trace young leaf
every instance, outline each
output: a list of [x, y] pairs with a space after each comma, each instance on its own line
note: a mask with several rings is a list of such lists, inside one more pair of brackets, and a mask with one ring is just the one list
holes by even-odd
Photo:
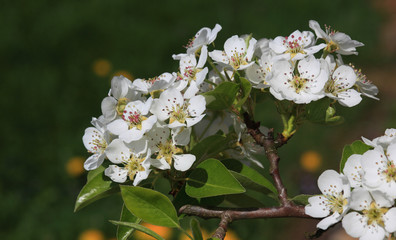
[[158, 240], [166, 240], [163, 238], [159, 235], [150, 229], [141, 225], [140, 225], [136, 223], [125, 222], [115, 221], [110, 220], [110, 222], [114, 224], [114, 225], [130, 227], [145, 233], [153, 237]]
[[342, 157], [340, 164], [340, 172], [343, 172], [344, 167], [347, 160], [351, 155], [356, 154], [362, 154], [371, 149], [373, 148], [363, 143], [362, 141], [358, 140], [356, 141], [349, 145], [346, 145], [343, 150]]
[[242, 90], [241, 98], [237, 104], [237, 107], [239, 107], [243, 105], [246, 101], [249, 96], [250, 92], [251, 92], [252, 86], [249, 80], [245, 79], [247, 78], [240, 78], [240, 82], [241, 92]]
[[192, 218], [190, 223], [191, 231], [192, 229], [193, 239], [196, 240], [203, 240], [203, 239], [200, 226], [199, 222], [196, 218]]
[[[128, 227], [123, 225], [118, 225], [117, 230], [116, 237], [117, 235], [117, 240], [127, 240], [131, 238], [133, 231], [134, 233], [135, 228]], [[131, 213], [130, 212], [126, 207], [124, 203], [122, 209], [120, 218], [120, 222], [126, 222], [139, 224], [142, 221]]]
[[188, 178], [186, 186], [186, 192], [189, 196], [197, 198], [201, 198], [221, 195], [242, 193], [246, 191], [244, 188], [232, 175], [227, 169], [219, 160], [215, 159], [208, 159], [198, 165], [196, 169], [194, 169]]
[[74, 212], [79, 210], [93, 202], [97, 200], [108, 196], [115, 193], [119, 192], [119, 188], [117, 184], [105, 176], [103, 175], [104, 167], [100, 169], [103, 171], [101, 172], [98, 171], [88, 177], [88, 181], [84, 187], [81, 190], [76, 200]]
[[137, 217], [142, 219], [144, 221], [156, 225], [168, 227], [180, 227], [179, 222], [176, 211], [173, 205], [169, 199], [164, 195], [156, 191], [149, 189], [140, 187], [126, 186], [121, 186], [121, 194], [125, 204], [128, 210]]
[[199, 162], [206, 159], [210, 157], [213, 157], [220, 152], [225, 150], [229, 148], [228, 143], [227, 137], [220, 135], [216, 134], [208, 137], [204, 139], [194, 146], [194, 147], [191, 152], [191, 154], [195, 155], [197, 160], [195, 162]]
[[311, 102], [311, 103], [306, 106], [306, 111], [307, 115], [306, 115], [308, 120], [314, 123], [320, 123], [324, 124], [326, 121], [326, 116], [327, 112], [326, 112], [330, 104], [330, 101], [332, 101], [328, 98], [323, 98], [319, 100]]
[[239, 88], [238, 84], [231, 82], [224, 82], [219, 85], [213, 90], [202, 94], [205, 98], [206, 102], [206, 108], [210, 110], [223, 110], [229, 108], [232, 104], [233, 103]]
[[313, 195], [301, 194], [296, 196], [291, 199], [294, 203], [302, 205], [307, 205], [308, 203], [308, 199], [313, 196], [315, 195]]
[[269, 190], [277, 195], [277, 191], [275, 187], [269, 180], [252, 168], [249, 167], [237, 160], [233, 159], [222, 160], [222, 162], [230, 171], [237, 180], [246, 188], [261, 192], [267, 192]]

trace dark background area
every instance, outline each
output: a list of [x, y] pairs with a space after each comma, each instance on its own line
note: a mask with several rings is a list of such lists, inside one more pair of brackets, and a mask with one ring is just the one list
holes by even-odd
[[[223, 49], [224, 40], [236, 34], [240, 35], [252, 33], [256, 39], [288, 35], [295, 30], [310, 30], [307, 23], [311, 19], [317, 20], [321, 25], [327, 24], [359, 41], [366, 45], [358, 49], [360, 55], [346, 57], [344, 62], [351, 62], [365, 73], [380, 88], [379, 101], [365, 98], [359, 106], [352, 108], [337, 107], [337, 111], [346, 118], [344, 124], [331, 127], [306, 123], [297, 133], [288, 144], [281, 149], [281, 171], [291, 196], [303, 193], [315, 193], [316, 178], [327, 168], [337, 169], [343, 146], [364, 136], [370, 139], [382, 135], [386, 128], [396, 127], [396, 4], [391, 0], [335, 0], [328, 2], [303, 0], [271, 1], [222, 1], [106, 1], [102, 0], [74, 1], [67, 0], [50, 1], [46, 0], [26, 1], [19, 0], [0, 2], [0, 99], [2, 112], [0, 134], [1, 149], [0, 166], [0, 239], [21, 239], [66, 240], [75, 239], [88, 229], [97, 229], [108, 239], [115, 237], [115, 227], [106, 220], [118, 218], [121, 207], [120, 195], [96, 202], [77, 213], [73, 213], [74, 202], [86, 179], [86, 172], [80, 172], [82, 160], [89, 156], [82, 143], [83, 130], [90, 126], [90, 118], [100, 116], [100, 101], [107, 95], [113, 75], [121, 73], [134, 77], [147, 78], [166, 72], [177, 71], [178, 63], [172, 60], [171, 55], [184, 52], [183, 46], [201, 28], [205, 26], [212, 28], [218, 22], [223, 28], [215, 41], [217, 49]], [[304, 231], [313, 230], [317, 220], [272, 219], [235, 222], [230, 227], [242, 239], [303, 239]], [[258, 106], [259, 117], [264, 125], [280, 130], [279, 119], [271, 102], [267, 101]], [[322, 159], [318, 168], [307, 170], [300, 162], [301, 155], [310, 150], [316, 152]], [[346, 239], [337, 226], [324, 235], [322, 239]], [[215, 222], [203, 223], [208, 231], [213, 230]]]

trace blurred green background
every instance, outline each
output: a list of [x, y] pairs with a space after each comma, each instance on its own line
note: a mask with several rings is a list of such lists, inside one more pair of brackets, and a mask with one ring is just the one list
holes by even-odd
[[[324, 169], [330, 168], [337, 169], [343, 146], [364, 136], [370, 139], [382, 134], [386, 128], [396, 127], [396, 53], [396, 3], [392, 0], [334, 0], [325, 2], [302, 0], [272, 1], [268, 0], [240, 1], [236, 0], [202, 1], [112, 1], [98, 0], [76, 1], [21, 0], [0, 2], [0, 93], [3, 112], [1, 119], [0, 204], [0, 239], [18, 239], [68, 240], [72, 239], [97, 240], [114, 238], [116, 228], [106, 220], [118, 218], [121, 207], [120, 195], [96, 202], [77, 213], [73, 213], [74, 202], [86, 179], [86, 173], [80, 171], [82, 160], [89, 156], [82, 143], [83, 130], [90, 126], [90, 118], [100, 116], [100, 101], [107, 95], [113, 75], [121, 73], [135, 77], [148, 78], [167, 72], [177, 71], [178, 63], [172, 60], [171, 55], [184, 52], [183, 46], [203, 26], [212, 28], [218, 22], [223, 28], [215, 42], [217, 49], [222, 49], [224, 41], [232, 35], [252, 33], [255, 39], [289, 35], [294, 30], [309, 30], [308, 21], [315, 18], [321, 25], [327, 24], [367, 45], [358, 49], [360, 55], [347, 57], [345, 61], [354, 63], [379, 87], [381, 102], [365, 98], [359, 106], [349, 109], [338, 106], [337, 111], [347, 119], [343, 125], [333, 127], [305, 124], [287, 145], [281, 149], [281, 171], [291, 196], [301, 193], [316, 193], [315, 180]], [[304, 231], [313, 231], [317, 220], [289, 220], [271, 219], [235, 222], [229, 227], [236, 234], [234, 239], [303, 239]], [[268, 101], [259, 106], [260, 118], [264, 125], [280, 130], [279, 119]], [[306, 151], [313, 151], [313, 161], [319, 162], [317, 167], [310, 168], [300, 162]], [[336, 227], [324, 235], [321, 239], [348, 239]], [[209, 232], [213, 230], [217, 221], [201, 222]], [[87, 231], [94, 228], [100, 232], [92, 232], [89, 239]]]

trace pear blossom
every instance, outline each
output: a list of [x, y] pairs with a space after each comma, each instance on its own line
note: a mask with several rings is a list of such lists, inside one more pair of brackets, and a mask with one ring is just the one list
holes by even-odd
[[125, 77], [121, 75], [122, 76], [116, 76], [112, 78], [111, 83], [111, 89], [108, 97], [104, 98], [101, 104], [101, 107], [104, 118], [107, 122], [111, 122], [113, 120], [118, 116], [122, 115], [122, 114], [127, 103], [133, 100], [137, 100], [141, 97], [138, 92], [132, 90], [132, 82]]
[[173, 86], [180, 91], [184, 90], [184, 89], [188, 84], [188, 87], [184, 94], [184, 98], [188, 99], [196, 95], [199, 90], [199, 87], [205, 79], [208, 72], [208, 67], [203, 68], [206, 62], [207, 56], [207, 51], [205, 47], [205, 53], [201, 52], [198, 63], [194, 54], [184, 54], [174, 55], [173, 58], [180, 60], [180, 72], [179, 77]]
[[128, 143], [138, 140], [142, 138], [143, 134], [150, 130], [157, 120], [157, 117], [154, 115], [148, 116], [149, 112], [153, 99], [149, 98], [146, 102], [139, 101], [134, 101], [127, 104], [120, 119], [117, 119], [107, 125], [110, 132], [114, 134], [119, 136], [119, 138]]
[[219, 24], [216, 24], [214, 28], [212, 29], [205, 27], [199, 30], [192, 39], [190, 39], [188, 43], [185, 47], [187, 48], [187, 54], [194, 54], [202, 47], [208, 45], [213, 42], [216, 38], [218, 33], [222, 28]]
[[163, 90], [171, 86], [176, 79], [176, 76], [173, 74], [165, 72], [165, 73], [155, 77], [146, 79], [135, 79], [132, 84], [132, 88], [137, 91], [142, 92], [140, 93], [146, 94], [154, 92], [154, 91]]
[[[170, 130], [168, 127], [157, 124], [151, 131], [147, 133], [147, 138], [149, 142], [149, 147], [153, 152], [156, 156], [156, 158], [151, 160], [151, 164], [155, 167], [162, 170], [170, 169], [172, 165], [176, 170], [181, 171], [185, 171], [189, 169], [197, 158], [191, 154], [183, 154], [183, 150], [175, 145], [177, 144], [184, 145], [188, 144], [185, 138], [182, 140], [174, 136], [170, 137]], [[186, 134], [179, 134], [179, 137], [185, 135]], [[176, 132], [172, 131], [173, 135]], [[179, 140], [179, 142], [176, 141]]]
[[388, 198], [384, 193], [377, 191], [370, 192], [363, 188], [357, 188], [352, 191], [350, 207], [354, 210], [345, 216], [342, 221], [342, 225], [346, 232], [351, 236], [357, 238], [360, 240], [382, 240], [391, 233], [396, 232], [396, 207], [390, 207], [394, 204], [393, 200]]
[[328, 82], [326, 84], [325, 89], [325, 93], [328, 97], [333, 99], [337, 99], [340, 104], [344, 106], [351, 107], [355, 106], [355, 105], [359, 104], [362, 99], [361, 94], [352, 88], [356, 82], [356, 75], [354, 70], [349, 66], [343, 65], [336, 68]]
[[343, 55], [347, 55], [358, 54], [356, 51], [356, 47], [364, 46], [364, 44], [355, 40], [352, 40], [349, 36], [344, 33], [332, 30], [328, 27], [326, 27], [326, 32], [322, 30], [318, 22], [310, 19], [309, 24], [310, 28], [315, 31], [316, 36], [326, 41], [326, 46], [324, 50], [331, 53], [335, 52]]
[[301, 32], [298, 29], [286, 37], [277, 36], [274, 40], [269, 42], [269, 47], [278, 55], [277, 57], [278, 59], [293, 60], [293, 61], [302, 59], [307, 56], [312, 55], [324, 48], [326, 44], [313, 45], [316, 43], [313, 32], [305, 31]]
[[313, 217], [320, 218], [324, 218], [318, 223], [317, 227], [321, 229], [326, 230], [330, 226], [336, 223], [342, 219], [349, 209], [350, 197], [350, 186], [348, 182], [346, 177], [340, 174], [333, 170], [327, 170], [322, 173], [318, 179], [318, 186], [323, 195], [313, 196], [308, 199], [309, 204], [305, 208], [305, 213]]
[[[147, 153], [144, 151], [136, 151], [132, 148], [130, 148], [121, 141], [123, 140], [117, 139], [113, 141], [114, 143], [110, 150], [111, 154], [108, 159], [117, 164], [122, 164], [123, 166], [121, 167], [117, 165], [109, 165], [109, 167], [105, 169], [105, 175], [111, 178], [115, 182], [121, 183], [125, 182], [128, 177], [132, 181], [134, 186], [138, 185], [142, 180], [146, 179], [151, 171], [150, 166], [150, 160], [151, 150], [146, 147]], [[140, 141], [141, 143], [144, 141]], [[143, 145], [137, 144], [141, 146]]]
[[247, 39], [235, 35], [225, 41], [224, 46], [224, 51], [216, 50], [209, 53], [209, 55], [214, 61], [222, 66], [222, 67], [235, 70], [242, 70], [247, 68], [253, 64], [252, 58], [257, 40], [256, 39], [247, 37]]
[[354, 70], [357, 77], [356, 83], [357, 91], [361, 93], [363, 95], [367, 97], [369, 97], [376, 100], [379, 100], [379, 98], [375, 97], [378, 93], [379, 91], [377, 87], [372, 82], [367, 79], [366, 75], [363, 74], [360, 68], [358, 71], [354, 66], [350, 64], [350, 65]]
[[294, 66], [290, 61], [282, 60], [277, 62], [272, 68], [273, 76], [269, 81], [271, 94], [276, 98], [280, 100], [290, 100], [299, 104], [306, 104], [324, 97], [323, 88], [329, 76], [329, 71], [327, 63], [322, 59], [315, 59], [312, 55], [299, 61], [297, 67], [299, 75], [295, 72]]
[[200, 95], [195, 96], [190, 99], [184, 99], [180, 91], [172, 88], [166, 90], [160, 95], [159, 99], [155, 99], [152, 107], [150, 112], [157, 116], [158, 120], [163, 121], [170, 120], [168, 125], [170, 128], [183, 127], [183, 126], [190, 127], [197, 123], [205, 116], [204, 112], [206, 108], [206, 102], [204, 97]]
[[258, 64], [255, 63], [248, 68], [246, 70], [246, 76], [249, 81], [253, 83], [253, 87], [261, 89], [270, 87], [268, 80], [271, 79], [273, 73], [272, 72], [273, 65], [275, 61], [273, 56], [271, 55], [264, 55], [258, 60]]
[[380, 147], [368, 151], [364, 153], [361, 159], [361, 163], [364, 174], [362, 179], [364, 184], [368, 189], [373, 190], [378, 190], [383, 192], [390, 196], [391, 198], [396, 199], [396, 143], [391, 143], [388, 147], [386, 152]]
[[84, 168], [87, 170], [93, 170], [99, 167], [103, 162], [106, 157], [106, 153], [105, 152], [107, 147], [111, 140], [110, 134], [107, 130], [106, 127], [99, 119], [93, 118], [91, 122], [95, 127], [88, 127], [85, 131], [84, 135], [82, 139], [84, 145], [88, 152], [93, 153], [84, 163]]
[[387, 150], [388, 146], [393, 143], [396, 143], [396, 129], [386, 129], [385, 134], [372, 140], [369, 140], [363, 136], [362, 139], [364, 142], [366, 144], [374, 148], [379, 147], [384, 148], [382, 149]]

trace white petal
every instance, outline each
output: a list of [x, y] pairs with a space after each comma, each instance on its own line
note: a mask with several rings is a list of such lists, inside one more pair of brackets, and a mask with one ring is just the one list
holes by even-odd
[[192, 81], [184, 94], [184, 98], [187, 99], [189, 99], [193, 97], [198, 93], [199, 89], [200, 88], [198, 88], [196, 83]]
[[189, 101], [188, 111], [190, 116], [194, 116], [193, 117], [201, 115], [205, 110], [206, 108], [206, 104], [205, 97], [202, 96], [202, 95], [199, 95], [192, 97]]
[[385, 236], [385, 231], [381, 226], [372, 224], [371, 226], [370, 224], [370, 228], [368, 228], [364, 235], [361, 236], [360, 240], [383, 240]]
[[390, 209], [389, 209], [387, 213], [385, 214], [383, 218], [384, 218], [385, 228], [387, 232], [391, 233], [396, 232], [396, 208], [394, 207]]
[[322, 30], [318, 22], [313, 20], [310, 20], [309, 23], [309, 27], [313, 30], [314, 30], [316, 35], [317, 35], [318, 38], [327, 39], [329, 38], [327, 34]]
[[122, 134], [128, 130], [128, 126], [127, 122], [126, 122], [122, 119], [117, 119], [110, 123], [109, 123], [107, 127], [110, 132], [115, 135], [119, 135]]
[[370, 150], [364, 153], [361, 160], [362, 167], [365, 173], [364, 172], [363, 179], [364, 183], [368, 185], [370, 187], [377, 187], [381, 184], [383, 177], [383, 175], [378, 173], [380, 173], [386, 169], [386, 165], [387, 161], [383, 153], [376, 148], [377, 149], [371, 150]]
[[116, 76], [112, 78], [111, 83], [111, 92], [113, 96], [117, 99], [119, 99], [125, 97], [129, 90], [128, 83], [129, 80], [123, 76]]
[[103, 99], [101, 105], [101, 109], [104, 116], [107, 121], [111, 121], [115, 118], [117, 114], [116, 109], [117, 103], [118, 103], [116, 99], [112, 97], [107, 97]]
[[150, 111], [153, 114], [161, 121], [164, 121], [169, 118], [169, 112], [172, 110], [168, 107], [167, 109], [164, 103], [159, 99], [154, 99]]
[[172, 131], [172, 139], [175, 144], [175, 145], [184, 146], [188, 145], [188, 144], [190, 141], [190, 139], [192, 128], [188, 128], [184, 127], [186, 128], [173, 128]]
[[309, 198], [308, 200], [309, 204], [305, 207], [305, 213], [310, 216], [317, 218], [322, 218], [328, 216], [330, 213], [330, 209], [327, 204], [328, 201], [327, 198], [322, 195], [318, 196], [314, 196]]
[[127, 177], [128, 171], [123, 168], [120, 167], [116, 165], [111, 165], [107, 168], [106, 168], [104, 172], [106, 176], [110, 177], [114, 182], [122, 183], [126, 181]]
[[127, 161], [130, 157], [131, 153], [130, 149], [127, 147], [121, 139], [115, 139], [109, 144], [105, 151], [107, 158], [112, 162], [118, 164], [118, 163], [122, 163], [123, 161]]
[[346, 232], [351, 236], [357, 238], [364, 235], [366, 233], [367, 229], [366, 219], [363, 216], [356, 212], [352, 212], [343, 217], [342, 224], [342, 225]]
[[205, 114], [198, 116], [194, 118], [186, 118], [187, 127], [191, 127], [201, 121], [205, 115]]
[[84, 169], [88, 171], [93, 170], [97, 168], [103, 163], [105, 156], [105, 154], [92, 154], [84, 163]]
[[366, 189], [360, 188], [356, 188], [352, 191], [351, 195], [350, 204], [350, 208], [355, 210], [360, 211], [366, 209], [368, 209], [373, 199], [372, 198], [370, 194]]
[[330, 216], [323, 219], [317, 224], [317, 228], [319, 228], [325, 230], [330, 226], [336, 223], [342, 219], [340, 218], [342, 218], [338, 212], [336, 212], [331, 215]]
[[157, 168], [162, 170], [166, 170], [171, 168], [170, 166], [165, 159], [166, 158], [162, 158], [160, 159], [151, 159], [150, 161], [151, 165]]
[[142, 180], [147, 179], [147, 178], [149, 175], [151, 171], [151, 169], [147, 169], [144, 171], [138, 171], [135, 176], [133, 183], [134, 186], [138, 185]]
[[130, 149], [131, 153], [132, 153], [136, 155], [140, 155], [144, 153], [145, 153], [151, 149], [148, 149], [148, 139], [145, 137], [142, 138], [136, 141], [133, 141], [127, 144], [124, 144]]
[[196, 68], [202, 68], [205, 64], [206, 63], [208, 54], [207, 47], [205, 44], [204, 46], [202, 46], [200, 55], [197, 65], [196, 63]]
[[244, 39], [239, 37], [236, 35], [235, 35], [226, 40], [226, 41], [224, 44], [224, 50], [226, 54], [229, 58], [233, 56], [236, 53], [245, 53], [246, 51], [246, 44]]
[[119, 135], [119, 138], [127, 143], [129, 143], [133, 141], [136, 141], [142, 138], [144, 133], [146, 133], [142, 130], [140, 130], [136, 128], [133, 128], [124, 132]]
[[174, 163], [174, 168], [179, 171], [185, 171], [189, 169], [192, 165], [196, 159], [196, 158], [194, 155], [190, 154], [183, 154], [179, 155], [173, 155]]
[[328, 194], [331, 195], [338, 195], [338, 193], [340, 193], [344, 190], [342, 178], [340, 174], [333, 170], [326, 170], [319, 176], [318, 181], [318, 186], [322, 193], [326, 195]]
[[344, 167], [343, 171], [344, 173], [347, 177], [350, 183], [351, 187], [355, 188], [361, 186], [362, 182], [361, 176], [360, 172], [362, 171], [361, 160], [362, 155], [356, 154], [352, 154], [347, 160]]
[[227, 56], [223, 51], [215, 50], [211, 52], [209, 52], [209, 56], [213, 59], [214, 62], [221, 62], [227, 64], [229, 63], [229, 60]]
[[103, 133], [98, 130], [98, 129], [91, 127], [90, 127], [86, 129], [83, 138], [83, 143], [86, 149], [91, 152], [94, 153], [100, 153], [102, 149], [98, 149], [96, 144], [94, 143], [98, 141], [101, 142], [103, 139]]

